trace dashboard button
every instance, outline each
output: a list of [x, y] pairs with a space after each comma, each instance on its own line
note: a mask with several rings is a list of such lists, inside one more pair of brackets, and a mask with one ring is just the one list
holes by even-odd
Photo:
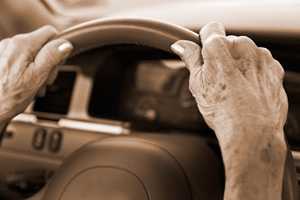
[[32, 147], [36, 150], [42, 150], [44, 148], [46, 140], [47, 135], [47, 131], [44, 129], [41, 128], [36, 130], [33, 136], [32, 143]]
[[48, 148], [50, 152], [54, 153], [58, 152], [61, 148], [63, 138], [63, 134], [59, 131], [55, 131], [53, 132], [52, 132], [50, 136], [48, 146], [49, 144]]

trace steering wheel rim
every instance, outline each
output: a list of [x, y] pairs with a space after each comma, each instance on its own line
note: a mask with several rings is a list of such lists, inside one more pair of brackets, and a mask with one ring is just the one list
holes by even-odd
[[108, 18], [104, 19], [99, 19], [83, 23], [67, 29], [58, 35], [58, 38], [62, 38], [71, 42], [74, 46], [73, 56], [85, 51], [95, 48], [97, 48], [108, 45], [121, 44], [132, 44], [145, 46], [160, 49], [164, 51], [171, 52], [170, 46], [175, 42], [179, 40], [188, 40], [196, 42], [194, 43], [199, 43], [199, 35], [191, 30], [169, 23], [147, 19], [121, 18]]
[[[77, 25], [66, 30], [59, 34], [58, 38], [62, 38], [71, 42], [74, 46], [74, 51], [72, 55], [73, 56], [92, 49], [111, 45], [132, 44], [150, 47], [162, 50], [167, 52], [171, 52], [170, 45], [179, 40], [190, 40], [199, 43], [199, 35], [189, 30], [176, 25], [150, 19], [118, 18], [110, 18], [106, 19], [99, 19]], [[287, 189], [283, 191], [283, 200], [292, 200], [297, 198], [299, 194], [293, 195], [294, 192], [290, 192], [295, 188], [290, 189], [292, 190]], [[287, 162], [289, 166], [291, 165], [291, 162]], [[285, 195], [286, 192], [290, 195]], [[285, 167], [287, 168], [291, 169], [291, 167]]]

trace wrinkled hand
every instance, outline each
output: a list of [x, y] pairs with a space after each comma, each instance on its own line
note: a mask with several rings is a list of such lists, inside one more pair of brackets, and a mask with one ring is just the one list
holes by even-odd
[[277, 200], [281, 199], [282, 182], [284, 165], [286, 153], [286, 145], [284, 140], [283, 127], [286, 121], [288, 106], [287, 97], [282, 85], [284, 71], [279, 62], [275, 60], [267, 49], [257, 47], [253, 41], [247, 37], [226, 36], [223, 26], [217, 23], [211, 23], [202, 28], [200, 35], [203, 47], [202, 51], [199, 45], [190, 41], [179, 41], [172, 45], [172, 49], [185, 63], [190, 72], [190, 89], [206, 122], [215, 132], [219, 142], [225, 167], [226, 180], [224, 200]]
[[186, 64], [190, 72], [190, 89], [198, 104], [199, 109], [209, 126], [215, 130], [224, 128], [224, 126], [235, 126], [237, 123], [246, 125], [250, 122], [265, 123], [282, 131], [286, 118], [288, 106], [286, 94], [283, 88], [282, 83], [284, 71], [279, 62], [275, 60], [267, 49], [257, 47], [253, 41], [247, 37], [243, 36], [239, 37], [235, 36], [225, 36], [224, 28], [219, 23], [211, 23], [204, 27], [200, 32], [203, 47], [202, 52], [199, 45], [189, 41], [179, 41], [172, 46], [173, 51], [179, 55]]
[[11, 38], [5, 39], [0, 42], [0, 122], [6, 121], [25, 110], [41, 88], [43, 87], [49, 82], [53, 81], [53, 77], [49, 76], [56, 72], [56, 66], [70, 54], [73, 48], [71, 44], [68, 41], [61, 39], [50, 41], [52, 39], [58, 34], [54, 27], [46, 26], [31, 33], [17, 35]]

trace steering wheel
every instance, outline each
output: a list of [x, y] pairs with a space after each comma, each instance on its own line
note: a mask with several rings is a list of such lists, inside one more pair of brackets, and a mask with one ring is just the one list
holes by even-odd
[[[43, 199], [48, 200], [58, 199], [63, 200], [71, 199], [73, 200], [82, 199], [95, 200], [93, 199], [115, 200], [119, 199], [142, 200], [150, 199], [155, 200], [190, 200], [194, 199], [209, 200], [222, 199], [224, 188], [224, 172], [221, 160], [205, 141], [199, 137], [188, 135], [145, 135], [134, 136], [120, 136], [110, 137], [87, 145], [75, 152], [62, 166], [54, 177], [49, 183]], [[112, 45], [133, 44], [159, 49], [164, 51], [171, 52], [170, 45], [176, 41], [182, 39], [190, 40], [199, 43], [199, 35], [187, 29], [174, 25], [158, 21], [143, 19], [102, 19], [88, 22], [75, 26], [63, 32], [59, 37], [71, 41], [75, 48], [73, 56], [91, 49]], [[292, 157], [288, 155], [283, 183], [283, 200], [298, 200], [296, 177]]]

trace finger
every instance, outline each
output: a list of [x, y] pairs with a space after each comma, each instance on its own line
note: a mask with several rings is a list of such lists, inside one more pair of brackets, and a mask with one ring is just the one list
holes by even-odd
[[201, 29], [199, 35], [203, 46], [205, 43], [210, 37], [215, 36], [221, 36], [225, 37], [226, 36], [225, 29], [223, 25], [217, 22], [211, 22], [206, 25]]
[[51, 72], [49, 77], [47, 81], [47, 85], [52, 85], [55, 81], [57, 77], [58, 73], [58, 69], [56, 66], [55, 69]]
[[237, 64], [236, 67], [246, 79], [250, 80], [253, 84], [258, 84], [257, 79], [257, 75], [259, 70], [257, 66], [257, 48], [256, 44], [249, 38], [244, 36], [237, 37], [239, 36], [227, 36], [226, 38], [228, 41], [229, 50], [232, 56]]
[[273, 62], [273, 64], [271, 66], [273, 73], [274, 74], [278, 77], [280, 81], [283, 81], [285, 74], [285, 72], [282, 66], [279, 62], [280, 61], [278, 61], [274, 59]]
[[56, 39], [58, 40], [51, 41], [40, 50], [35, 58], [35, 60], [33, 64], [28, 68], [29, 72], [34, 74], [39, 77], [36, 79], [40, 82], [37, 84], [44, 84], [48, 79], [50, 74], [60, 62], [64, 61], [71, 53], [73, 49], [73, 47], [71, 43], [63, 39]]
[[267, 48], [260, 47], [257, 49], [261, 57], [263, 57], [269, 61], [272, 61], [274, 59], [271, 53]]
[[274, 58], [269, 50], [265, 48], [259, 47], [258, 49], [257, 47], [257, 52], [262, 63], [263, 62], [265, 63], [260, 66], [270, 66], [265, 68], [261, 70], [268, 71], [270, 67], [272, 72], [273, 73], [281, 80], [283, 80], [285, 73], [285, 72], [281, 64], [275, 59]]
[[256, 53], [257, 47], [255, 43], [249, 38], [245, 36], [239, 36], [241, 37], [233, 36], [227, 36], [226, 38], [228, 41], [229, 45], [229, 49], [233, 58], [238, 59], [242, 58], [251, 59], [256, 58]]
[[29, 43], [30, 47], [31, 50], [34, 55], [35, 56], [38, 51], [49, 41], [54, 38], [57, 34], [57, 30], [54, 27], [50, 26], [44, 26], [30, 33], [23, 34], [16, 36], [20, 38], [21, 38]]
[[226, 38], [222, 36], [213, 36], [208, 39], [203, 46], [202, 51], [202, 55], [204, 64], [209, 65], [213, 65], [217, 67], [218, 67], [218, 69], [227, 74], [231, 74], [235, 69], [236, 71], [235, 64], [233, 57], [232, 57], [228, 47], [228, 42]]
[[187, 68], [191, 71], [192, 71], [195, 69], [200, 68], [202, 63], [201, 52], [201, 47], [197, 44], [191, 41], [184, 40], [180, 40], [176, 42], [171, 46], [172, 51], [180, 57], [185, 63]]
[[274, 59], [271, 53], [267, 48], [259, 47], [258, 49], [257, 47], [257, 52], [260, 60], [265, 63], [266, 67], [267, 66], [271, 63], [273, 63]]
[[202, 28], [199, 35], [200, 35], [202, 43], [202, 54], [203, 60], [205, 64], [212, 62], [216, 65], [221, 66], [223, 71], [226, 72], [231, 72], [233, 69], [233, 63], [231, 54], [229, 50], [229, 43], [226, 38], [225, 35], [225, 30], [223, 26], [219, 23], [214, 22], [208, 24]]

